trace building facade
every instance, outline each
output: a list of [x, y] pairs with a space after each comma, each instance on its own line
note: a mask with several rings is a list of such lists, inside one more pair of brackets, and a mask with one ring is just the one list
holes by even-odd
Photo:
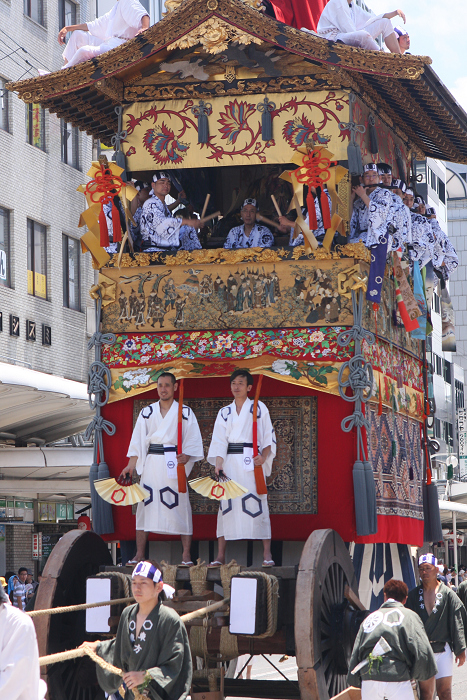
[[[73, 444], [67, 437], [83, 431], [90, 418], [86, 388], [88, 367], [92, 358], [87, 346], [94, 318], [89, 290], [95, 278], [89, 254], [81, 254], [79, 218], [86, 205], [84, 196], [76, 189], [87, 180], [86, 174], [92, 159], [92, 138], [36, 105], [27, 105], [5, 89], [6, 82], [37, 75], [39, 70], [59, 70], [63, 62], [57, 36], [62, 25], [88, 20], [94, 10], [86, 0], [76, 3], [66, 0], [0, 0], [0, 160], [4, 177], [0, 193], [0, 575], [21, 565], [31, 566], [33, 555], [31, 545], [32, 531], [40, 531], [40, 503], [63, 504], [70, 521], [75, 522], [75, 502], [89, 491], [87, 475], [91, 461], [89, 444], [70, 459]], [[47, 511], [47, 528], [59, 521], [56, 506]], [[73, 479], [66, 482], [70, 463], [76, 469]]]

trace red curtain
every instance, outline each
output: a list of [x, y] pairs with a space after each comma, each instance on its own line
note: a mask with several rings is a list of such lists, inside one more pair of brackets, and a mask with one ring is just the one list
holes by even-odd
[[[317, 430], [318, 452], [318, 514], [288, 514], [271, 516], [272, 538], [276, 540], [305, 541], [314, 529], [329, 528], [336, 530], [345, 541], [370, 542], [385, 542], [418, 545], [423, 544], [423, 521], [395, 516], [378, 516], [378, 534], [372, 537], [356, 538], [352, 472], [353, 463], [356, 458], [356, 442], [354, 433], [344, 433], [341, 429], [341, 420], [351, 412], [352, 406], [339, 397], [264, 377], [261, 395], [265, 397], [284, 396], [316, 396], [318, 404], [318, 423]], [[112, 437], [103, 434], [106, 461], [112, 476], [117, 476], [127, 463], [126, 452], [131, 436], [133, 421], [133, 398], [129, 398], [105, 406], [102, 410], [103, 417], [116, 425], [116, 434]], [[189, 405], [190, 398], [200, 397], [209, 398], [225, 397], [227, 404], [231, 399], [229, 378], [206, 378], [201, 381], [194, 379], [185, 379], [184, 398]], [[107, 541], [135, 539], [135, 518], [130, 507], [113, 507], [115, 533], [104, 537]], [[195, 540], [215, 540], [217, 515], [194, 515], [193, 520]], [[157, 391], [153, 390], [136, 397], [158, 400]], [[150, 535], [151, 540], [169, 540], [177, 537]]]
[[298, 29], [304, 28], [316, 31], [319, 19], [326, 4], [327, 0], [270, 0], [275, 12], [276, 18], [282, 22]]

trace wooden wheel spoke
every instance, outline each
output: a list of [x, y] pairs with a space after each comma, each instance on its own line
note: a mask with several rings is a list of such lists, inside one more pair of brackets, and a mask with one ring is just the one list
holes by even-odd
[[311, 534], [304, 547], [301, 559], [297, 578], [295, 608], [295, 643], [301, 700], [327, 700], [345, 689], [347, 670], [352, 642], [352, 618], [344, 594], [346, 583], [355, 594], [358, 589], [354, 570], [347, 548], [338, 534], [331, 530], [317, 530]]

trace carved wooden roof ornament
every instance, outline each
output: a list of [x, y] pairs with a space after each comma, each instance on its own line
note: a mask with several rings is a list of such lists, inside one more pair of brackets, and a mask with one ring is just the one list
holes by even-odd
[[368, 51], [327, 40], [282, 24], [260, 11], [260, 0], [166, 0], [166, 13], [163, 19], [135, 38], [94, 59], [48, 75], [7, 84], [26, 103], [37, 103], [109, 145], [118, 127], [114, 106], [139, 102], [178, 99], [208, 100], [220, 96], [235, 96], [327, 90], [352, 90], [402, 138], [410, 140], [419, 153], [456, 162], [467, 162], [467, 115], [457, 104], [430, 67], [431, 59], [427, 57]]

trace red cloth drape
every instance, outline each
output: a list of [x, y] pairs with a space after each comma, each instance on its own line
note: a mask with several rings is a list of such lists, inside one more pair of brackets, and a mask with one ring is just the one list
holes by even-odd
[[277, 19], [282, 22], [298, 29], [305, 28], [316, 31], [319, 19], [326, 4], [327, 0], [270, 0], [273, 7]]

